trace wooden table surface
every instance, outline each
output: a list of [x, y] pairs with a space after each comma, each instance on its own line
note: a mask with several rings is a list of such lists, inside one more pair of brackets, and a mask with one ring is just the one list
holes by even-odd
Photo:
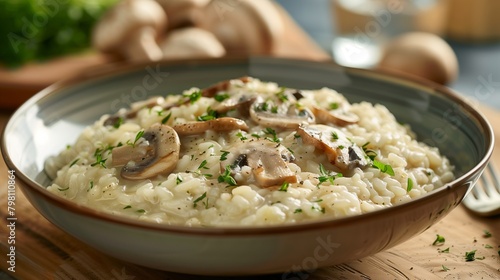
[[[461, 204], [446, 217], [423, 233], [393, 248], [375, 255], [340, 265], [319, 269], [309, 274], [296, 275], [294, 279], [475, 279], [500, 279], [500, 216], [489, 218], [480, 218], [469, 213]], [[202, 279], [218, 279], [213, 277], [190, 276], [154, 270], [127, 263], [107, 256], [87, 246], [50, 223], [37, 212], [26, 199], [20, 189], [16, 188], [15, 215], [17, 219], [15, 235], [16, 272], [8, 271], [9, 265], [6, 261], [9, 253], [7, 218], [7, 199], [8, 169], [0, 159], [0, 213], [2, 221], [0, 228], [0, 279], [143, 279], [166, 279], [179, 280]], [[295, 27], [292, 22], [288, 22], [293, 34], [292, 38], [287, 41], [289, 46], [294, 45], [293, 51], [283, 45], [277, 54], [284, 56], [300, 57], [319, 60], [329, 57], [307, 39], [303, 32]], [[496, 132], [497, 139], [500, 139], [500, 113], [481, 105], [480, 109], [492, 123]], [[2, 130], [12, 112], [7, 110], [0, 110], [0, 131]], [[485, 258], [466, 263], [464, 254], [477, 249], [476, 256]], [[259, 277], [250, 277], [245, 279], [293, 279], [282, 275], [267, 275]], [[445, 237], [445, 244], [441, 246], [432, 246], [437, 234]], [[500, 168], [500, 149], [496, 148], [493, 159]], [[484, 235], [485, 229], [492, 234], [490, 238]], [[440, 252], [448, 247], [450, 252]]]

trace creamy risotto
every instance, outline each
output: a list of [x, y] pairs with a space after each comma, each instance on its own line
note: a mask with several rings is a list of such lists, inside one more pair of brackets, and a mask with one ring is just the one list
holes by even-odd
[[135, 103], [113, 115], [106, 115], [84, 130], [76, 141], [59, 154], [47, 160], [45, 170], [53, 180], [48, 190], [57, 195], [98, 210], [163, 224], [178, 224], [190, 226], [227, 226], [274, 225], [358, 215], [410, 201], [442, 186], [453, 179], [453, 169], [449, 162], [437, 149], [418, 142], [409, 127], [399, 123], [385, 106], [363, 102], [351, 105], [341, 94], [331, 89], [300, 90], [281, 87], [275, 83], [245, 77], [220, 83], [205, 89], [191, 88], [178, 95], [158, 97]]

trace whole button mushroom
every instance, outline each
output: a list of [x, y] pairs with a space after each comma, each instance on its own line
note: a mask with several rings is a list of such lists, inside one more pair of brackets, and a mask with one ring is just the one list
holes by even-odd
[[156, 0], [162, 7], [166, 13], [169, 20], [169, 24], [168, 29], [170, 30], [181, 27], [190, 26], [194, 25], [195, 10], [202, 9], [208, 5], [211, 0]]
[[215, 35], [223, 45], [228, 53], [235, 54], [267, 54], [271, 53], [276, 43], [281, 37], [284, 28], [279, 11], [272, 1], [264, 0], [257, 1], [253, 0], [225, 1], [219, 0], [213, 0], [207, 5], [205, 9], [198, 11], [197, 24]]
[[141, 61], [154, 61], [162, 58], [163, 54], [157, 43], [158, 39], [164, 31], [167, 25], [167, 16], [159, 4], [153, 0], [123, 0], [108, 11], [100, 20], [95, 27], [93, 34], [92, 43], [94, 47], [103, 52], [112, 53], [117, 53], [130, 60]]
[[203, 29], [192, 27], [172, 30], [160, 45], [164, 58], [169, 59], [174, 58], [178, 59], [183, 58], [212, 58], [224, 56], [226, 52], [223, 46], [213, 34]]
[[433, 34], [421, 32], [413, 32], [399, 36], [387, 45], [379, 65], [380, 68], [399, 71], [417, 76], [442, 84], [447, 84], [457, 78], [458, 70], [458, 60], [452, 48], [442, 39], [438, 36]]

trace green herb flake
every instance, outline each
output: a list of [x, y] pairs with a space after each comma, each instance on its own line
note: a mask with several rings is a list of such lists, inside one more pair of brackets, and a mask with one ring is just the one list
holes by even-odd
[[332, 141], [335, 141], [339, 139], [338, 134], [336, 132], [332, 132]]
[[465, 260], [468, 262], [473, 261], [477, 258], [475, 256], [476, 250], [474, 250], [472, 251], [466, 252], [465, 255]]
[[442, 271], [446, 271], [451, 270], [449, 268], [444, 265], [442, 265]]
[[239, 132], [235, 135], [240, 138], [241, 142], [242, 141], [249, 139], [245, 136], [244, 136], [242, 132]]
[[395, 175], [394, 171], [391, 165], [382, 163], [382, 162], [375, 160], [373, 160], [372, 165], [374, 167], [378, 169], [382, 172], [387, 174], [393, 176]]
[[221, 150], [222, 153], [220, 157], [220, 161], [223, 161], [227, 159], [227, 155], [228, 156], [230, 152]]
[[124, 123], [124, 121], [123, 117], [118, 117], [114, 123], [113, 122], [113, 127], [117, 129]]
[[435, 241], [431, 244], [434, 245], [441, 245], [445, 243], [445, 238], [442, 236], [438, 234], [437, 233]]
[[483, 234], [484, 232], [483, 236], [484, 238], [488, 238], [492, 237], [492, 233], [487, 230], [483, 230]]
[[236, 181], [231, 175], [231, 166], [229, 165], [227, 165], [223, 174], [219, 175], [218, 180], [219, 183], [223, 183], [222, 182], [226, 183], [230, 186], [235, 186], [237, 185]]
[[284, 182], [278, 190], [278, 191], [287, 192], [288, 186], [289, 188], [289, 184], [288, 182]]
[[293, 211], [294, 214], [298, 213], [302, 213], [304, 211], [300, 208], [296, 208], [298, 209], [295, 209], [294, 213]]
[[329, 109], [331, 110], [335, 110], [339, 108], [339, 103], [335, 102], [333, 102], [329, 104]]
[[201, 98], [202, 94], [202, 92], [200, 91], [194, 91], [196, 92], [192, 92], [194, 93], [183, 95], [188, 98], [191, 104], [193, 104]]
[[72, 162], [70, 163], [69, 167], [71, 167], [76, 164], [79, 160], [79, 158], [76, 159]]
[[143, 209], [139, 209], [135, 211], [138, 213], [144, 213], [147, 211]]
[[413, 180], [410, 178], [408, 178], [407, 181], [407, 192], [410, 192], [412, 190], [413, 186]]
[[162, 124], [166, 124], [169, 120], [171, 117], [172, 113], [171, 112], [161, 120], [161, 122]]
[[269, 140], [273, 142], [279, 143], [281, 141], [277, 135], [276, 131], [274, 129], [270, 128], [265, 128], [263, 131], [263, 133], [267, 135], [271, 135], [272, 138], [266, 138]]
[[271, 109], [271, 113], [277, 114], [278, 112], [278, 106], [272, 106]]
[[288, 97], [285, 92], [286, 90], [286, 88], [285, 87], [281, 87], [280, 89], [281, 90], [277, 92], [276, 95], [280, 101], [285, 102], [289, 100]]
[[228, 93], [221, 93], [223, 94], [218, 94], [214, 96], [214, 99], [219, 102], [221, 102], [230, 97]]
[[198, 168], [198, 170], [205, 169], [209, 169], [207, 166], [206, 168], [207, 162], [206, 160], [203, 160], [200, 164]]
[[176, 185], [177, 185], [183, 182], [183, 180], [181, 176], [179, 175], [177, 175], [176, 180]]
[[486, 244], [485, 243], [484, 248], [491, 249], [494, 247], [488, 244]]
[[105, 158], [103, 158], [103, 154], [104, 150], [97, 148], [95, 152], [94, 151], [94, 156], [96, 160], [95, 162], [90, 165], [93, 167], [98, 165], [104, 168], [106, 168], [106, 167], [105, 163], [107, 159]]
[[442, 250], [438, 250], [439, 253], [449, 253], [450, 249], [449, 247], [447, 248]]
[[89, 191], [92, 189], [93, 189], [94, 185], [94, 181], [90, 181], [89, 186], [88, 192]]
[[319, 188], [319, 185], [327, 181], [329, 181], [332, 185], [334, 184], [334, 180], [337, 178], [343, 177], [342, 173], [332, 174], [326, 170], [322, 164], [320, 164], [319, 167], [320, 176], [318, 178], [319, 182], [318, 186]]
[[133, 207], [130, 205], [128, 205], [123, 208], [124, 209], [129, 209]]
[[135, 137], [133, 142], [127, 141], [127, 144], [133, 147], [135, 147], [135, 146], [137, 143], [143, 136], [145, 132], [144, 130], [139, 130], [141, 131], [138, 131]]
[[193, 207], [195, 208], [197, 207], [197, 203], [201, 201], [206, 198], [206, 192], [204, 192], [204, 193], [193, 201]]
[[197, 119], [199, 121], [207, 121], [217, 119], [219, 116], [220, 118], [219, 113], [209, 107], [207, 110], [206, 114], [202, 115], [203, 116], [198, 116]]

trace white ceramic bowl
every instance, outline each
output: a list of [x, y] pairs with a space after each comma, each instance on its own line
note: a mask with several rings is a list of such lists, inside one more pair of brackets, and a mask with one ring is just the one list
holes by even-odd
[[[272, 273], [287, 273], [292, 270], [309, 270], [364, 257], [392, 247], [424, 231], [455, 208], [474, 184], [491, 155], [493, 147], [493, 132], [487, 121], [461, 98], [446, 88], [422, 81], [411, 80], [370, 71], [340, 68], [332, 64], [270, 58], [167, 62], [111, 68], [107, 70], [97, 70], [72, 80], [49, 87], [33, 97], [16, 111], [6, 126], [2, 141], [3, 154], [8, 167], [15, 170], [23, 191], [33, 206], [55, 225], [93, 247], [119, 259], [153, 268], [175, 272], [207, 275], [248, 275]], [[45, 188], [50, 183], [43, 170], [43, 164], [47, 157], [56, 154], [75, 139], [81, 130], [103, 114], [110, 113], [148, 96], [179, 92], [193, 86], [204, 87], [219, 81], [247, 75], [289, 87], [310, 89], [330, 86], [342, 93], [352, 102], [366, 101], [385, 104], [401, 122], [410, 124], [420, 140], [438, 147], [456, 167], [456, 180], [414, 201], [364, 215], [326, 221], [281, 226], [250, 228], [194, 228], [153, 224], [111, 215], [80, 206], [49, 193]]]

